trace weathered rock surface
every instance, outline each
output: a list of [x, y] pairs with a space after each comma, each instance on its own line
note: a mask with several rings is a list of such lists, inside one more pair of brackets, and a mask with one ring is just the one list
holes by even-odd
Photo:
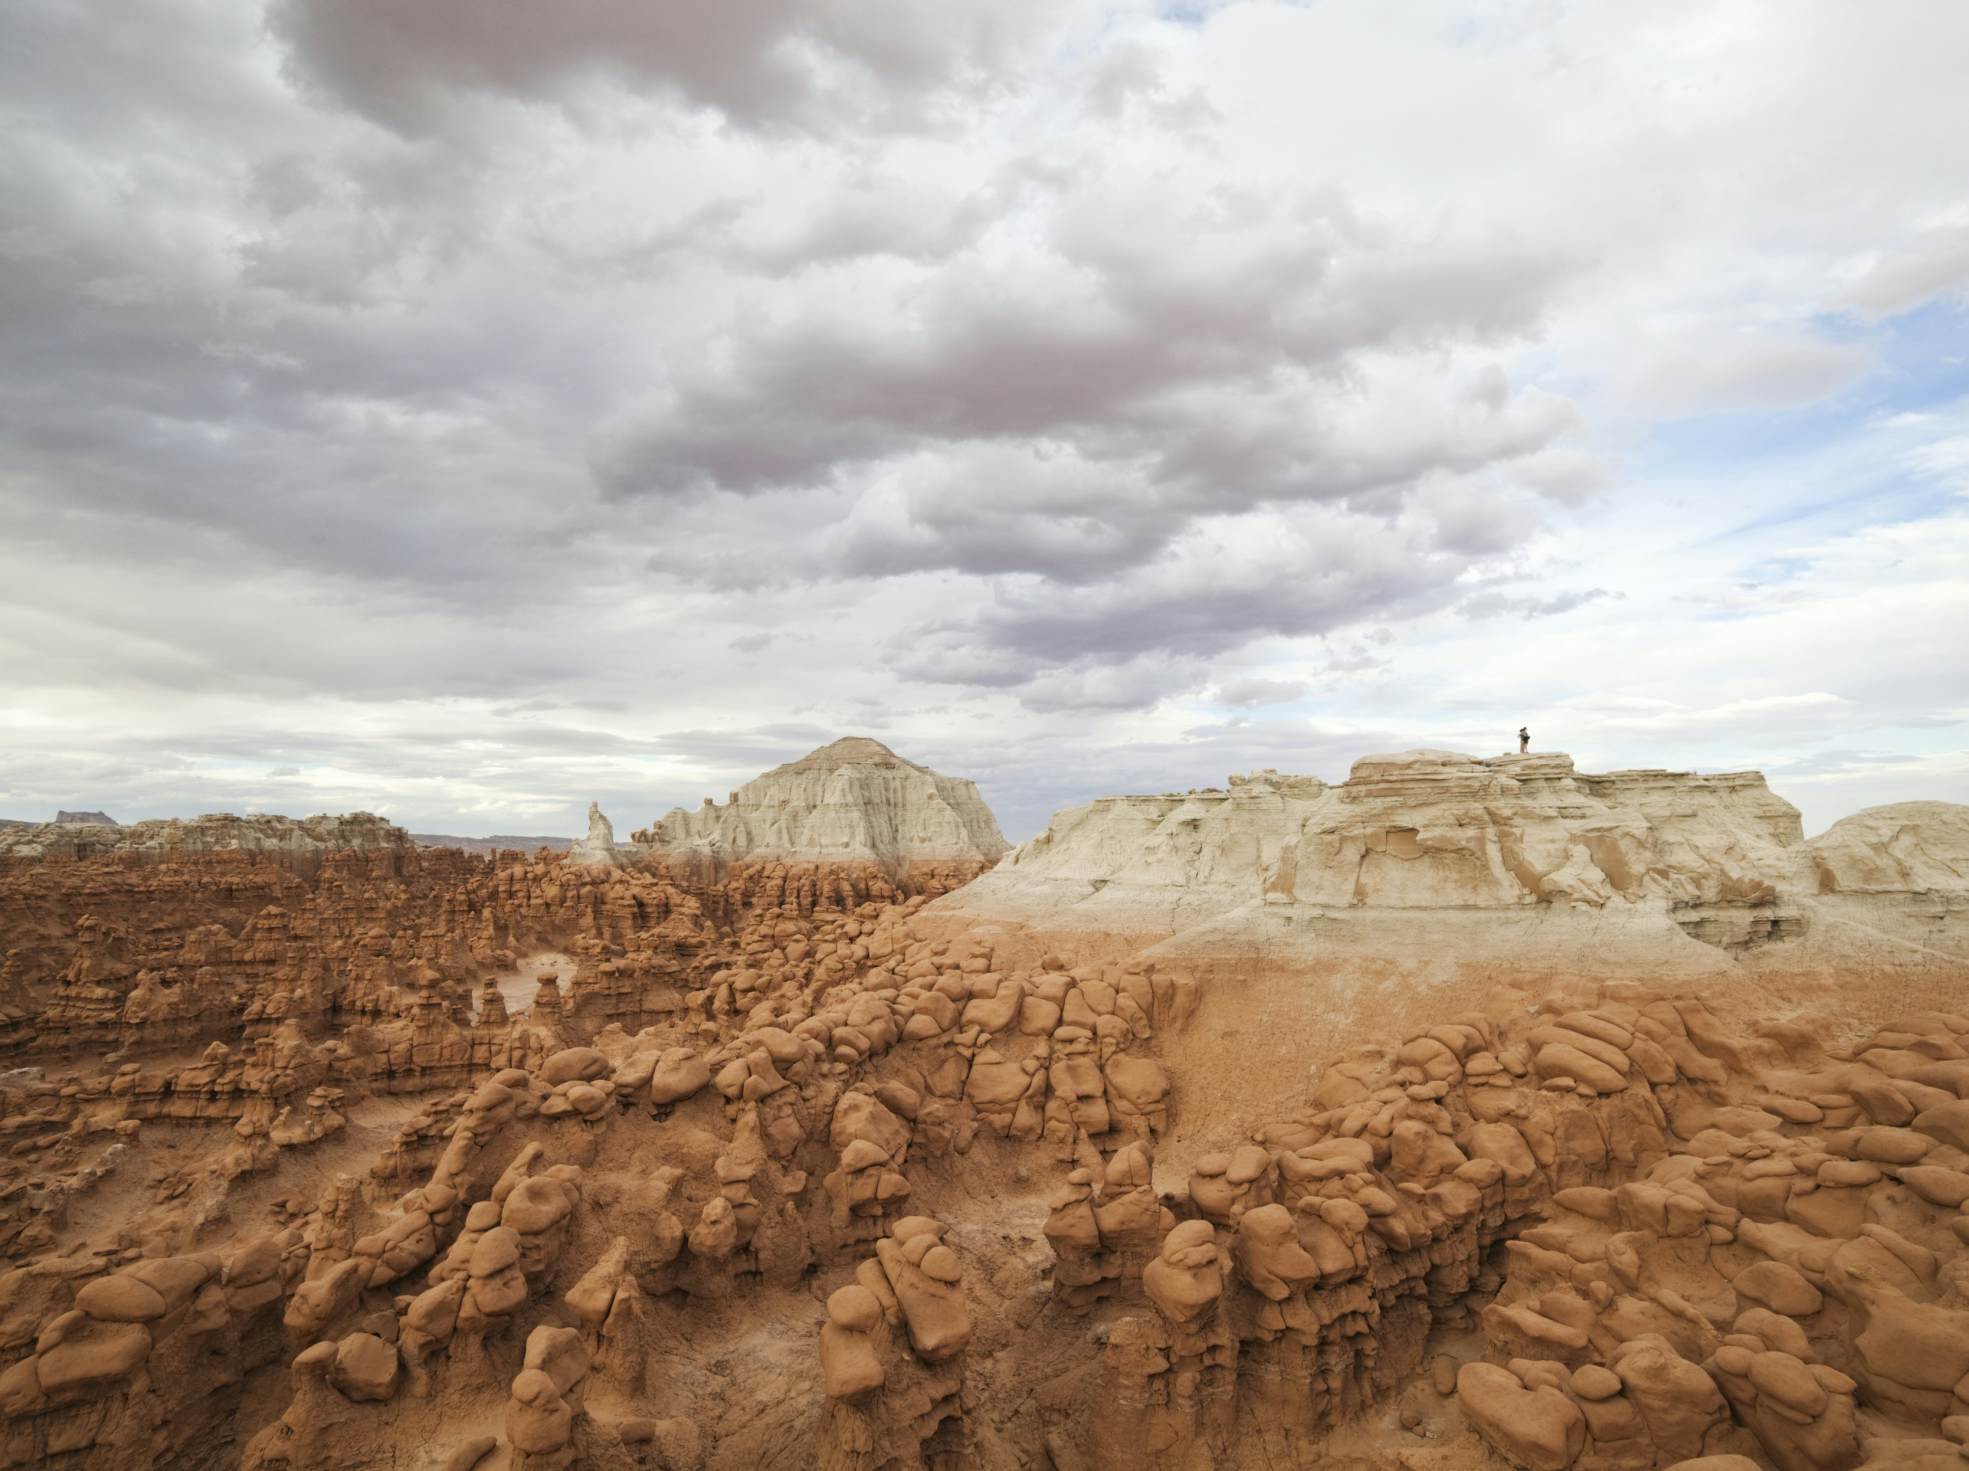
[[572, 844], [566, 857], [569, 863], [588, 866], [618, 867], [624, 859], [616, 847], [612, 823], [600, 810], [598, 804], [590, 802], [588, 816], [588, 828], [586, 836]]
[[1969, 808], [1922, 802], [1860, 813], [1807, 843], [1794, 808], [1770, 792], [1757, 773], [1577, 772], [1564, 754], [1475, 758], [1431, 750], [1362, 758], [1342, 785], [1268, 772], [1233, 778], [1227, 790], [1106, 799], [1058, 814], [1047, 829], [941, 907], [955, 916], [1012, 921], [1040, 932], [1130, 934], [1171, 955], [1350, 954], [1397, 961], [1452, 942], [1461, 955], [1527, 966], [1541, 961], [1610, 974], [1693, 973], [1741, 964], [1810, 968], [1862, 963], [1921, 968], [1969, 959]]
[[63, 813], [56, 823], [0, 830], [0, 858], [79, 857], [124, 853], [156, 857], [171, 854], [230, 851], [267, 852], [301, 855], [340, 851], [400, 851], [411, 846], [409, 835], [380, 817], [360, 812], [336, 816], [323, 815], [301, 819], [265, 814], [245, 816], [213, 814], [191, 819], [154, 820], [125, 826], [101, 819], [101, 814]]
[[763, 774], [732, 793], [726, 805], [707, 800], [697, 812], [678, 808], [634, 838], [659, 852], [704, 854], [721, 858], [769, 857], [826, 861], [868, 861], [894, 868], [922, 860], [958, 860], [989, 865], [1009, 848], [972, 780], [945, 776], [906, 760], [873, 739], [851, 736]]

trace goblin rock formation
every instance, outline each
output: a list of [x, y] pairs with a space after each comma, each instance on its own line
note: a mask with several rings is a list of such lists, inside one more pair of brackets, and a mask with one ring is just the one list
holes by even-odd
[[[1216, 793], [1095, 803], [969, 885], [981, 859], [880, 846], [834, 863], [616, 842], [603, 816], [569, 855], [423, 849], [376, 819], [227, 819], [97, 830], [107, 849], [29, 828], [0, 871], [0, 1466], [193, 1470], [902, 1468], [1815, 1471], [1969, 1466], [1969, 966], [1962, 937], [1969, 812], [1925, 803], [1862, 813], [1810, 842], [1758, 777], [1576, 776], [1561, 756], [1487, 761], [1425, 753], [1363, 761], [1344, 787], [1265, 774]], [[909, 832], [856, 747], [816, 781], [828, 831]]]
[[894, 872], [920, 860], [965, 861], [987, 867], [1009, 848], [972, 780], [945, 776], [908, 761], [872, 739], [851, 736], [770, 771], [735, 791], [722, 807], [707, 797], [699, 811], [675, 809], [659, 822], [635, 835], [636, 841], [667, 853], [703, 853], [726, 858], [772, 857], [879, 863]]

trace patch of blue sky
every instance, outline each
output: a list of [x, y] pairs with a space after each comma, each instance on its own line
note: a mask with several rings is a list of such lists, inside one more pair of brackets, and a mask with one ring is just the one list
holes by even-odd
[[1795, 453], [1838, 442], [1884, 417], [1935, 410], [1969, 396], [1969, 309], [1951, 302], [1933, 302], [1912, 312], [1867, 325], [1846, 314], [1825, 314], [1811, 320], [1812, 330], [1825, 340], [1862, 343], [1873, 355], [1876, 364], [1859, 379], [1825, 399], [1793, 407], [1737, 410], [1662, 420], [1645, 435], [1641, 451], [1658, 468]]
[[[1969, 311], [1950, 303], [1935, 303], [1867, 328], [1862, 338], [1876, 357], [1871, 372], [1826, 400], [1791, 408], [1734, 411], [1658, 422], [1642, 435], [1630, 454], [1633, 479], [1706, 483], [1731, 496], [1744, 514], [1710, 530], [1698, 544], [1755, 539], [1783, 529], [1795, 535], [1831, 534], [1860, 527], [1918, 520], [1949, 512], [1961, 499], [1945, 478], [1920, 473], [1905, 461], [1893, 434], [1920, 430], [1925, 415], [1939, 421], [1969, 398]], [[1852, 328], [1851, 318], [1829, 316], [1814, 324], [1827, 334]]]

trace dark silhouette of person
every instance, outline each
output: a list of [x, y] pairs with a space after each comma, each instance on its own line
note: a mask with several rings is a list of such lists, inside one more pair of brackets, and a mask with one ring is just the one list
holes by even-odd
[[1521, 754], [1528, 752], [1530, 736], [1526, 727], [1521, 726], [1517, 736], [1520, 742], [1519, 749]]

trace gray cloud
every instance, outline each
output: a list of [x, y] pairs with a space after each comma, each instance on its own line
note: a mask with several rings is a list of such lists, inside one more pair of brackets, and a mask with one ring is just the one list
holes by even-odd
[[931, 12], [901, 0], [826, 0], [815, 5], [776, 0], [727, 0], [679, 7], [628, 0], [564, 0], [550, 9], [438, 0], [403, 7], [388, 0], [274, 0], [268, 18], [299, 76], [368, 116], [405, 131], [426, 131], [474, 94], [572, 103], [584, 83], [604, 82], [635, 90], [656, 87], [745, 123], [818, 127], [852, 118], [866, 126], [915, 112], [943, 91], [984, 84], [1048, 18], [1044, 5], [953, 0]]
[[[1955, 738], [1959, 654], [1942, 631], [1962, 558], [1936, 495], [1959, 479], [1968, 433], [1931, 351], [1880, 320], [1961, 294], [1962, 151], [1969, 22], [1940, 8], [1885, 19], [1807, 0], [1809, 25], [1699, 37], [1718, 85], [1666, 101], [1652, 80], [1696, 42], [1692, 20], [1567, 11], [1457, 39], [1406, 13], [1241, 2], [1177, 15], [1137, 0], [828, 0], [701, 7], [581, 0], [549, 10], [454, 0], [273, 0], [188, 8], [158, 0], [20, 0], [0, 11], [0, 316], [1, 800], [9, 810], [378, 806], [437, 831], [577, 831], [589, 795], [636, 822], [854, 729], [981, 780], [1018, 829], [1053, 802], [1400, 741], [1514, 729], [1541, 649], [1552, 715], [1622, 743], [1800, 741], [1835, 723], [1843, 749], [1930, 751]], [[1808, 403], [1864, 378], [1871, 419], [1769, 462], [1700, 445], [1664, 464], [1654, 427], [1679, 415]], [[1277, 698], [1320, 717], [1171, 732], [1197, 709], [1265, 710]], [[1664, 624], [1735, 654], [1709, 670], [1656, 648]], [[1584, 667], [1613, 691], [1604, 705], [1570, 707]]]
[[1529, 595], [1514, 596], [1494, 591], [1482, 593], [1466, 598], [1457, 604], [1457, 612], [1467, 617], [1480, 619], [1507, 616], [1529, 619], [1555, 616], [1604, 599], [1622, 599], [1626, 595], [1601, 588], [1562, 591], [1545, 597]]
[[1246, 677], [1225, 682], [1216, 687], [1215, 697], [1219, 703], [1241, 708], [1253, 708], [1290, 703], [1311, 692], [1312, 684], [1302, 680], [1280, 680], [1256, 677]]

